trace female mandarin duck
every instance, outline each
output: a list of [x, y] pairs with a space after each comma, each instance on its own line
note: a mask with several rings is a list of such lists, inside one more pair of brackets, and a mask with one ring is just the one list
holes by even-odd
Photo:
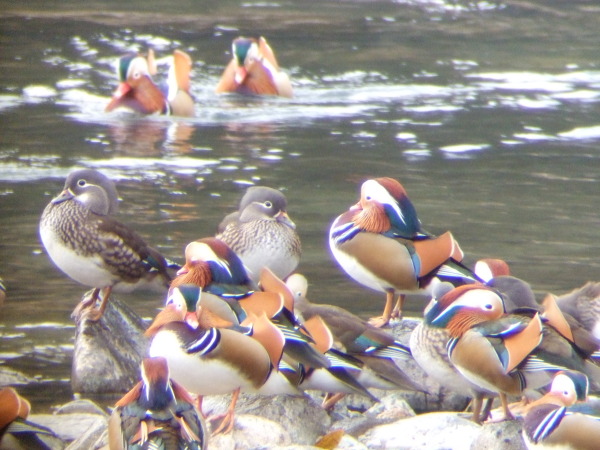
[[[161, 281], [163, 286], [168, 287], [170, 280], [167, 261], [158, 251], [147, 245], [143, 239], [132, 229], [118, 221], [113, 216], [118, 210], [118, 194], [113, 182], [102, 173], [89, 169], [73, 171], [66, 179], [63, 191], [46, 206], [41, 217], [39, 229], [42, 242], [48, 254], [57, 267], [77, 282], [94, 288], [92, 295], [74, 310], [77, 315], [90, 307], [89, 319], [98, 321], [106, 308], [108, 299], [113, 289], [118, 292], [130, 292], [141, 285]], [[97, 310], [93, 309], [102, 290], [103, 295], [100, 306]]]
[[[176, 300], [184, 297], [180, 293], [173, 302], [168, 302], [167, 306], [158, 314], [146, 332], [152, 339], [149, 351], [150, 356], [162, 356], [167, 359], [172, 378], [190, 392], [199, 396], [230, 393], [234, 394], [229, 408], [215, 433], [230, 431], [234, 425], [234, 408], [240, 391], [261, 393], [266, 395], [283, 393], [296, 395], [300, 392], [277, 370], [283, 349], [284, 339], [280, 331], [263, 316], [254, 320], [252, 337], [227, 328], [214, 328], [212, 315], [204, 315], [201, 307], [197, 307], [198, 329], [186, 323], [187, 308], [185, 302]], [[177, 292], [180, 288], [174, 288], [172, 294]]]
[[331, 332], [334, 347], [342, 350], [351, 356], [358, 359], [365, 366], [359, 377], [359, 381], [365, 386], [381, 389], [388, 389], [421, 390], [420, 386], [408, 377], [393, 360], [407, 360], [412, 359], [411, 351], [388, 333], [372, 325], [346, 310], [337, 306], [324, 304], [316, 304], [309, 301], [307, 297], [308, 281], [302, 274], [294, 273], [286, 281], [286, 285], [294, 297], [295, 310], [302, 318], [305, 326], [318, 318], [322, 319]]
[[173, 448], [191, 450], [202, 450], [206, 448], [207, 434], [202, 416], [195, 408], [194, 401], [187, 391], [171, 379], [166, 359], [161, 357], [144, 358], [141, 368], [142, 380], [123, 397], [117, 403], [110, 417], [108, 430], [109, 438], [109, 447], [112, 450], [152, 448]]
[[386, 293], [386, 303], [382, 317], [370, 321], [378, 327], [385, 326], [391, 320], [394, 293], [399, 290], [402, 294], [398, 302], [397, 309], [400, 314], [405, 293], [422, 291], [429, 285], [434, 277], [450, 281], [456, 285], [475, 282], [477, 278], [470, 270], [459, 264], [464, 255], [449, 231], [437, 238], [423, 231], [415, 209], [402, 185], [398, 181], [391, 178], [379, 178], [366, 181], [362, 184], [360, 201], [334, 220], [330, 230], [329, 243], [333, 255], [342, 268], [353, 278], [360, 283], [372, 289]]
[[242, 94], [267, 95], [273, 95], [287, 97], [293, 97], [292, 87], [288, 76], [280, 70], [273, 51], [263, 36], [258, 39], [239, 37], [232, 42], [232, 59], [224, 71], [216, 88], [216, 93], [234, 92]]
[[184, 51], [174, 50], [168, 76], [166, 92], [153, 82], [151, 76], [155, 71], [154, 53], [150, 49], [148, 58], [135, 54], [125, 55], [118, 60], [117, 72], [120, 82], [105, 110], [109, 112], [119, 107], [124, 107], [142, 114], [160, 114], [190, 117], [194, 115], [194, 102], [190, 92], [190, 73], [192, 66], [191, 58]]
[[238, 211], [228, 215], [221, 223], [216, 237], [224, 242], [239, 256], [248, 272], [248, 276], [254, 283], [258, 283], [262, 268], [267, 267], [274, 272], [277, 277], [284, 279], [295, 270], [299, 262], [301, 251], [301, 245], [295, 224], [287, 214], [287, 201], [284, 195], [278, 190], [261, 186], [254, 186], [248, 188], [240, 203]]
[[585, 401], [587, 394], [587, 386], [582, 375], [575, 372], [558, 372], [552, 384], [550, 392], [540, 399], [529, 406], [523, 424], [522, 436], [528, 449], [566, 449], [587, 450], [598, 449], [600, 441], [600, 417], [592, 416], [572, 411], [568, 408], [578, 400]]

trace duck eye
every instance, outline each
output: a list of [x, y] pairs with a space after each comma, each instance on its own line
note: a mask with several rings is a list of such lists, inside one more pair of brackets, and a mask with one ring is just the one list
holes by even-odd
[[272, 206], [272, 202], [268, 201], [265, 201], [264, 204], [265, 207], [268, 208], [272, 208], [273, 204]]
[[373, 198], [371, 196], [367, 196], [364, 198], [368, 201], [369, 201]]
[[490, 310], [494, 309], [492, 308], [494, 307], [490, 304], [486, 304], [485, 307], [485, 309]]
[[77, 185], [81, 187], [83, 187], [87, 184], [85, 179], [80, 179], [79, 181], [78, 179]]

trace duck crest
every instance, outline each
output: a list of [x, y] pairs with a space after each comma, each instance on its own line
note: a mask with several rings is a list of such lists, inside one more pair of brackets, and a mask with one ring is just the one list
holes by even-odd
[[366, 232], [379, 233], [383, 233], [389, 230], [391, 225], [389, 217], [386, 213], [384, 205], [378, 203], [370, 205], [366, 208], [359, 210], [354, 216], [352, 220], [357, 227]]
[[169, 373], [166, 359], [159, 357], [154, 358], [146, 358], [142, 363], [142, 375], [143, 383], [140, 398], [144, 407], [156, 409], [166, 408], [175, 398], [174, 392], [171, 388], [169, 381]]
[[376, 178], [375, 181], [385, 188], [396, 201], [400, 203], [402, 199], [408, 198], [407, 192], [401, 184], [396, 180], [392, 178], [388, 177], [382, 177], [380, 178]]

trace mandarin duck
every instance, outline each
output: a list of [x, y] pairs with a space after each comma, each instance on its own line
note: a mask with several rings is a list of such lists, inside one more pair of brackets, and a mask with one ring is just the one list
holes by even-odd
[[538, 311], [524, 311], [508, 315], [504, 313], [504, 305], [499, 296], [458, 296], [452, 291], [465, 290], [470, 286], [461, 286], [439, 298], [441, 299], [431, 307], [432, 325], [446, 328], [452, 337], [448, 344], [448, 354], [451, 361], [463, 376], [471, 382], [489, 391], [499, 393], [505, 419], [513, 418], [507, 400], [507, 395], [523, 395], [526, 391], [539, 389], [549, 384], [554, 374], [559, 370], [572, 369], [579, 370], [584, 367], [584, 362], [566, 340], [550, 326], [544, 326]]
[[585, 450], [597, 449], [600, 442], [600, 417], [592, 416], [571, 410], [571, 406], [578, 401], [585, 401], [587, 396], [587, 383], [584, 375], [576, 372], [566, 371], [556, 373], [549, 392], [537, 401], [529, 405], [523, 422], [522, 435], [527, 449], [570, 449]]
[[166, 359], [162, 357], [144, 358], [141, 367], [141, 381], [117, 402], [109, 420], [108, 437], [110, 450], [163, 448], [204, 450], [208, 439], [203, 417], [194, 405], [194, 400], [186, 390], [170, 378], [169, 369]]
[[[448, 283], [444, 282], [435, 287], [431, 301], [425, 310], [423, 319], [412, 331], [409, 343], [412, 355], [424, 372], [435, 380], [446, 389], [465, 395], [469, 395], [473, 399], [471, 420], [478, 423], [486, 419], [488, 415], [492, 400], [496, 397], [496, 393], [471, 382], [459, 372], [448, 356], [447, 346], [451, 336], [447, 329], [434, 326], [431, 322], [435, 318], [436, 310], [433, 306], [445, 295], [452, 291], [453, 298], [446, 298], [442, 301], [450, 303], [461, 297], [479, 296], [482, 300], [487, 297], [492, 301], [502, 301], [498, 293], [485, 286], [474, 284], [455, 289]], [[482, 409], [484, 399], [488, 399], [484, 409]]]
[[550, 404], [569, 407], [573, 405], [577, 402], [586, 402], [589, 390], [589, 381], [586, 375], [580, 372], [572, 370], [560, 370], [554, 375], [550, 386], [547, 392], [539, 398], [530, 402], [509, 407], [514, 415], [524, 416], [536, 406], [544, 404]]
[[600, 339], [600, 282], [588, 282], [583, 286], [568, 293], [557, 297], [556, 301], [560, 309], [574, 318], [588, 331], [593, 334], [596, 338]]
[[[300, 325], [284, 304], [283, 296], [276, 290], [255, 292], [249, 297], [238, 300], [217, 297], [201, 290], [199, 286], [192, 284], [183, 284], [175, 288], [171, 288], [167, 304], [184, 304], [187, 311], [186, 320], [191, 326], [199, 326], [198, 311], [202, 311], [204, 317], [210, 317], [211, 325], [220, 328], [229, 328], [252, 335], [252, 331], [244, 327], [250, 317], [255, 317], [261, 314], [269, 318], [281, 332], [285, 340], [282, 358], [278, 368], [292, 384], [303, 390], [311, 389], [339, 393], [355, 393], [367, 396], [372, 400], [378, 401], [357, 379], [362, 370], [363, 364], [355, 358], [331, 348], [331, 335], [325, 324], [313, 321], [306, 327]], [[262, 270], [268, 273], [262, 276], [262, 282], [270, 289], [273, 284], [268, 280], [275, 280], [275, 276], [267, 269]], [[265, 298], [268, 294], [271, 298]]]
[[310, 323], [318, 318], [322, 319], [332, 333], [334, 347], [361, 361], [365, 366], [358, 379], [364, 386], [382, 389], [423, 390], [418, 384], [412, 380], [396, 365], [395, 360], [411, 360], [412, 356], [410, 349], [398, 341], [390, 334], [372, 325], [345, 309], [334, 305], [312, 303], [307, 297], [308, 281], [302, 274], [294, 273], [286, 281], [286, 285], [294, 297], [294, 305], [296, 313], [301, 316], [304, 324]]
[[19, 449], [46, 450], [52, 448], [52, 445], [45, 441], [50, 437], [56, 438], [54, 433], [49, 429], [27, 420], [31, 408], [29, 401], [18, 394], [14, 388], [10, 387], [0, 388], [0, 448], [5, 449]]
[[532, 409], [527, 415], [524, 420], [522, 435], [528, 449], [550, 449], [597, 450], [600, 442], [600, 417], [575, 412], [571, 413], [567, 407], [550, 404], [544, 404]]
[[[280, 331], [263, 316], [253, 322], [252, 337], [234, 330], [212, 326], [212, 316], [203, 316], [201, 307], [197, 307], [198, 327], [194, 328], [185, 321], [187, 309], [184, 301], [168, 303], [163, 310], [159, 312], [146, 332], [151, 339], [149, 351], [150, 356], [162, 356], [166, 358], [171, 372], [171, 378], [190, 392], [199, 396], [233, 393], [231, 403], [220, 424], [214, 432], [229, 432], [234, 427], [234, 410], [240, 391], [261, 393], [266, 395], [277, 394], [287, 394], [298, 395], [299, 391], [277, 370], [283, 349], [284, 339]], [[180, 288], [174, 288], [175, 292]]]
[[273, 51], [263, 36], [257, 39], [242, 37], [238, 37], [232, 41], [232, 59], [226, 67], [216, 88], [217, 93], [235, 92], [241, 94], [266, 95], [272, 95], [286, 97], [292, 97], [293, 93], [291, 84], [288, 75], [281, 71]]
[[[360, 201], [335, 219], [330, 228], [329, 241], [331, 252], [338, 263], [350, 277], [361, 284], [374, 290], [386, 293], [386, 303], [382, 316], [371, 320], [372, 324], [379, 327], [386, 326], [393, 315], [400, 315], [405, 293], [422, 292], [431, 286], [434, 278], [449, 281], [456, 285], [472, 283], [480, 280], [475, 274], [459, 262], [463, 259], [463, 252], [449, 231], [437, 237], [423, 231], [415, 209], [404, 188], [397, 180], [390, 178], [369, 179], [362, 184]], [[397, 306], [393, 313], [393, 299], [396, 291], [401, 293]]]
[[274, 272], [277, 277], [284, 279], [295, 270], [299, 262], [301, 251], [300, 239], [296, 231], [296, 225], [289, 217], [287, 213], [287, 200], [281, 192], [272, 188], [260, 186], [249, 187], [241, 200], [238, 211], [227, 216], [219, 227], [219, 231], [216, 237], [224, 242], [239, 256], [247, 270], [249, 277], [254, 283], [258, 283], [262, 268], [267, 267]]
[[559, 307], [556, 296], [548, 293], [540, 304], [538, 303], [529, 284], [518, 278], [510, 276], [498, 276], [485, 283], [502, 294], [507, 314], [532, 314], [532, 312], [539, 312], [544, 323], [544, 337], [540, 350], [558, 364], [564, 364], [573, 369], [582, 371], [589, 377], [594, 390], [600, 389], [600, 370], [597, 366], [597, 357], [600, 347], [600, 340], [591, 333], [577, 320]]
[[[90, 169], [84, 169], [71, 172], [66, 179], [63, 191], [49, 202], [42, 214], [39, 226], [40, 239], [50, 258], [58, 268], [75, 281], [94, 289], [90, 297], [84, 300], [74, 311], [77, 316], [87, 309], [91, 320], [98, 320], [104, 312], [111, 292], [130, 292], [140, 286], [160, 282], [167, 289], [171, 280], [169, 272], [170, 265], [160, 253], [148, 245], [134, 230], [113, 217], [118, 208], [118, 194], [114, 183], [100, 172]], [[99, 309], [93, 309], [101, 293], [103, 293]]]
[[474, 273], [483, 281], [487, 282], [496, 277], [501, 276], [507, 276], [511, 275], [509, 266], [504, 260], [497, 258], [484, 258], [477, 261], [476, 262], [473, 269]]
[[163, 89], [154, 83], [151, 76], [156, 72], [154, 53], [150, 50], [147, 58], [137, 54], [129, 54], [119, 58], [117, 66], [117, 73], [120, 83], [104, 111], [109, 112], [119, 107], [124, 107], [141, 114], [161, 114], [188, 117], [194, 116], [194, 102], [190, 92], [190, 73], [192, 66], [192, 61], [188, 54], [180, 50], [175, 50], [172, 56], [167, 81], [167, 87]]

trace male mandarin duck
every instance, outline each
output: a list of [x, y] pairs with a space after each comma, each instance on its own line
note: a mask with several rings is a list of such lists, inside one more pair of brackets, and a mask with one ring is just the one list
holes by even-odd
[[463, 252], [449, 231], [437, 237], [423, 231], [415, 209], [404, 188], [397, 180], [390, 178], [369, 179], [362, 184], [360, 201], [335, 219], [330, 229], [329, 242], [333, 256], [348, 275], [361, 284], [374, 290], [386, 293], [386, 303], [382, 317], [370, 321], [378, 327], [386, 326], [392, 316], [393, 299], [396, 291], [401, 293], [397, 308], [400, 315], [405, 293], [424, 291], [434, 278], [450, 281], [456, 285], [479, 281], [475, 274], [459, 263], [463, 258]]
[[[289, 314], [282, 312], [283, 300], [280, 295], [270, 292], [259, 292], [255, 294], [274, 295], [280, 302], [265, 302], [262, 298], [258, 300], [252, 297], [231, 301], [203, 292], [197, 285], [184, 284], [171, 289], [166, 304], [185, 305], [187, 323], [193, 326], [205, 327], [209, 324], [218, 328], [228, 328], [254, 336], [252, 328], [244, 328], [249, 322], [249, 318], [261, 315], [272, 317], [285, 339], [282, 358], [277, 367], [289, 381], [301, 390], [313, 389], [317, 390], [361, 394], [376, 400], [356, 378], [362, 369], [362, 363], [347, 355], [330, 351], [330, 335], [324, 336], [326, 332], [316, 324], [309, 329], [316, 334], [310, 334], [308, 329], [299, 330], [292, 321]], [[283, 314], [285, 318], [278, 317], [279, 314]]]
[[[115, 185], [108, 177], [97, 171], [88, 169], [71, 172], [66, 179], [63, 191], [48, 204], [41, 215], [39, 230], [42, 242], [53, 263], [72, 279], [84, 285], [94, 288], [92, 295], [75, 309], [76, 314], [83, 312], [84, 308], [90, 311], [89, 319], [97, 320], [102, 316], [112, 291], [129, 292], [144, 284], [160, 282], [167, 288], [170, 282], [169, 264], [159, 252], [151, 247], [131, 228], [118, 221], [113, 216], [118, 210], [118, 195]], [[102, 291], [101, 307], [93, 309]]]
[[551, 382], [552, 375], [560, 370], [585, 368], [584, 362], [566, 340], [550, 326], [543, 326], [539, 312], [523, 312], [505, 315], [503, 303], [499, 296], [462, 295], [457, 296], [456, 291], [474, 290], [472, 286], [461, 286], [444, 295], [430, 310], [432, 326], [445, 327], [452, 337], [448, 344], [448, 354], [451, 361], [461, 373], [471, 382], [489, 391], [498, 393], [501, 400], [505, 418], [512, 418], [506, 395], [519, 395], [545, 386]]
[[252, 293], [251, 283], [241, 259], [233, 252], [229, 246], [219, 239], [212, 237], [207, 237], [189, 243], [185, 249], [185, 263], [171, 283], [171, 288], [186, 284], [193, 284], [201, 287], [203, 291], [227, 297], [244, 298]]
[[206, 448], [208, 438], [203, 417], [194, 405], [194, 400], [186, 390], [170, 378], [169, 370], [166, 359], [161, 357], [144, 358], [141, 367], [141, 381], [118, 401], [110, 417], [108, 430], [110, 450], [153, 448], [169, 448], [202, 450]]
[[569, 408], [577, 401], [585, 401], [587, 396], [587, 385], [584, 375], [576, 372], [566, 371], [557, 373], [554, 379], [549, 393], [528, 406], [523, 425], [522, 434], [527, 449], [570, 449], [585, 450], [597, 449], [600, 442], [600, 417], [592, 416], [573, 411]]
[[123, 56], [118, 60], [117, 73], [120, 83], [105, 110], [109, 112], [119, 107], [124, 107], [141, 114], [160, 114], [190, 117], [194, 115], [194, 102], [190, 92], [190, 73], [192, 66], [192, 61], [188, 54], [177, 49], [173, 53], [165, 91], [155, 84], [151, 77], [155, 71], [154, 53], [151, 49], [147, 58], [137, 54], [130, 54]]
[[509, 266], [504, 260], [497, 258], [484, 258], [477, 261], [473, 269], [474, 273], [483, 281], [487, 282], [496, 277], [501, 276], [507, 276], [511, 275]]
[[498, 276], [485, 283], [502, 294], [507, 313], [526, 314], [535, 311], [540, 313], [544, 323], [544, 337], [542, 351], [549, 351], [555, 361], [562, 359], [569, 360], [571, 364], [578, 364], [573, 369], [583, 371], [590, 379], [595, 390], [600, 389], [600, 370], [597, 366], [597, 358], [600, 348], [600, 340], [591, 333], [577, 320], [567, 312], [561, 309], [555, 296], [548, 293], [542, 302], [538, 303], [529, 284], [518, 278], [510, 276]]
[[291, 84], [288, 75], [281, 71], [273, 51], [263, 36], [257, 39], [242, 37], [237, 37], [232, 44], [232, 58], [228, 65], [225, 69], [216, 88], [216, 93], [234, 92], [242, 94], [267, 95], [272, 95], [286, 97], [292, 97], [293, 93]]
[[600, 417], [575, 412], [571, 413], [567, 407], [550, 404], [544, 404], [532, 409], [525, 418], [522, 433], [527, 449], [550, 449], [597, 450], [600, 442]]
[[249, 187], [241, 200], [238, 211], [227, 216], [221, 224], [216, 237], [224, 242], [239, 256], [247, 270], [249, 276], [254, 283], [258, 283], [262, 268], [267, 267], [274, 272], [277, 277], [284, 279], [295, 270], [299, 262], [301, 251], [300, 239], [296, 231], [296, 226], [287, 213], [287, 200], [281, 192], [272, 188], [261, 186]]
[[308, 281], [302, 274], [294, 273], [286, 281], [286, 285], [294, 297], [295, 312], [302, 317], [304, 325], [309, 324], [316, 319], [322, 319], [331, 332], [334, 343], [334, 347], [345, 352], [365, 365], [358, 379], [363, 385], [380, 389], [422, 390], [420, 386], [406, 375], [396, 364], [393, 360], [408, 360], [413, 358], [410, 349], [394, 339], [392, 335], [372, 325], [343, 308], [333, 305], [311, 303], [307, 297]]
[[589, 381], [586, 375], [580, 372], [572, 370], [563, 370], [556, 372], [553, 378], [550, 387], [546, 393], [539, 398], [528, 403], [522, 404], [515, 406], [511, 405], [511, 412], [524, 417], [531, 410], [539, 405], [546, 404], [550, 404], [569, 407], [573, 405], [577, 402], [586, 402], [589, 390]]
[[49, 429], [31, 422], [27, 418], [31, 409], [29, 401], [18, 394], [14, 388], [10, 387], [4, 387], [0, 389], [0, 448], [5, 449], [48, 449], [52, 447], [44, 440], [48, 437], [55, 437], [55, 434]]
[[240, 391], [255, 392], [267, 395], [274, 394], [299, 394], [298, 390], [276, 369], [283, 349], [284, 339], [279, 330], [264, 317], [254, 319], [252, 337], [227, 328], [216, 328], [212, 326], [212, 317], [203, 317], [202, 308], [197, 307], [198, 322], [202, 326], [195, 328], [185, 322], [187, 308], [184, 302], [168, 304], [155, 318], [145, 334], [152, 338], [149, 350], [150, 356], [162, 356], [167, 359], [172, 379], [192, 393], [200, 396], [233, 393], [231, 404], [221, 423], [215, 432], [228, 432], [234, 427], [234, 408]]
[[[473, 398], [471, 419], [475, 422], [479, 423], [487, 418], [491, 404], [490, 399], [496, 398], [496, 393], [473, 383], [463, 376], [451, 361], [448, 355], [447, 345], [452, 337], [447, 329], [435, 326], [431, 323], [439, 311], [433, 306], [447, 294], [451, 296], [440, 301], [451, 303], [462, 297], [478, 296], [482, 301], [486, 298], [496, 303], [502, 301], [500, 294], [485, 286], [475, 284], [456, 289], [448, 283], [442, 283], [434, 289], [431, 301], [425, 310], [423, 319], [412, 332], [410, 338], [410, 348], [414, 358], [422, 369], [445, 388], [463, 395], [469, 395]], [[482, 411], [483, 399], [489, 399]]]

